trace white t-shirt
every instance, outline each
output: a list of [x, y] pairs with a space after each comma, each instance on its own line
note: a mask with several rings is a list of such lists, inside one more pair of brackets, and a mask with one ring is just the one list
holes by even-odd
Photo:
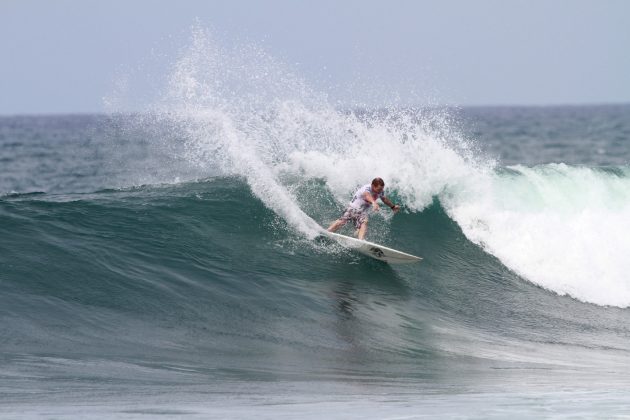
[[371, 187], [371, 184], [366, 184], [357, 190], [354, 195], [352, 200], [349, 205], [349, 207], [357, 210], [364, 211], [368, 209], [373, 204], [365, 200], [363, 196], [366, 191], [371, 194], [374, 200], [384, 197], [384, 190], [379, 193], [374, 192]]

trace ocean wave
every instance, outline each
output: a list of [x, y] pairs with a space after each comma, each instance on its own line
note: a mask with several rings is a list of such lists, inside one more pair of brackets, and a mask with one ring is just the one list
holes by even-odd
[[[256, 197], [244, 177], [219, 177], [196, 182], [105, 190], [61, 200], [50, 195], [0, 200], [1, 273], [0, 317], [3, 322], [5, 352], [52, 356], [139, 360], [169, 360], [167, 364], [211, 370], [213, 377], [231, 378], [241, 372], [248, 377], [266, 372], [276, 378], [317, 374], [329, 379], [367, 374], [374, 381], [407, 381], [434, 370], [455, 369], [460, 361], [472, 358], [480, 363], [583, 366], [587, 351], [590, 366], [599, 366], [624, 357], [610, 349], [625, 350], [628, 346], [618, 338], [628, 332], [618, 323], [627, 313], [579, 302], [536, 287], [468, 239], [438, 197], [421, 212], [404, 211], [393, 218], [374, 215], [369, 238], [425, 257], [421, 264], [403, 267], [390, 266], [339, 247], [324, 238], [308, 239]], [[336, 217], [334, 195], [322, 181], [312, 181], [307, 191], [334, 204], [328, 211], [303, 210], [321, 224]]]
[[630, 305], [630, 265], [624, 253], [630, 245], [625, 233], [630, 226], [630, 169], [626, 167], [602, 168], [576, 167], [563, 164], [551, 164], [532, 167], [514, 166], [485, 178], [478, 178], [468, 191], [454, 191], [445, 201], [449, 213], [458, 223], [468, 238], [502, 261], [506, 266], [520, 274], [525, 279], [561, 295], [566, 294], [583, 301], [603, 305], [626, 307]]

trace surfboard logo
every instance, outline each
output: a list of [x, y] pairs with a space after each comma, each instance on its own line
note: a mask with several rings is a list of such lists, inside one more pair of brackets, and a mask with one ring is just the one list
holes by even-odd
[[371, 247], [369, 250], [374, 256], [380, 258], [384, 257], [384, 252], [380, 249], [376, 247]]

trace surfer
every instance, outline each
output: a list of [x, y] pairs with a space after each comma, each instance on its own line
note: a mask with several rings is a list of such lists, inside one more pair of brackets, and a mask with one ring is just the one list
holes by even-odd
[[396, 213], [400, 210], [400, 206], [393, 204], [384, 194], [384, 182], [382, 178], [374, 178], [371, 184], [367, 184], [358, 189], [348, 207], [340, 218], [331, 224], [327, 230], [330, 232], [335, 232], [343, 226], [349, 221], [352, 221], [356, 229], [356, 233], [359, 239], [363, 240], [367, 231], [368, 215], [368, 211], [371, 206], [374, 211], [379, 211], [380, 208], [377, 202], [379, 198]]

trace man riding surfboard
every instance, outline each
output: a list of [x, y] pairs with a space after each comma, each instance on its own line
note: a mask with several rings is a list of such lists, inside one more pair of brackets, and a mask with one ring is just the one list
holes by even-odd
[[357, 190], [347, 208], [341, 217], [330, 225], [327, 230], [330, 232], [335, 232], [345, 225], [348, 221], [352, 221], [358, 232], [358, 239], [364, 240], [367, 231], [368, 215], [368, 211], [371, 206], [374, 211], [379, 211], [380, 207], [377, 203], [377, 199], [381, 198], [381, 201], [387, 205], [396, 213], [400, 210], [400, 206], [393, 204], [384, 194], [384, 181], [380, 178], [374, 178], [371, 184], [366, 184]]

